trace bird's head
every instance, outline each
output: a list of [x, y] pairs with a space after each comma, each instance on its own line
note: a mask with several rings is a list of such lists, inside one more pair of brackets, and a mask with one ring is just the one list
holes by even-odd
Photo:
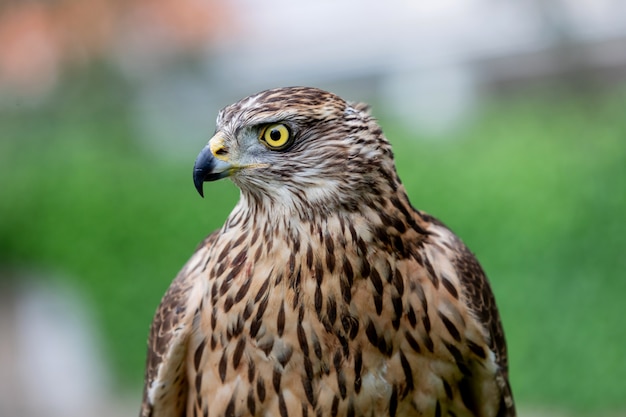
[[329, 210], [340, 208], [353, 209], [358, 204], [371, 199], [378, 199], [387, 192], [394, 192], [399, 184], [394, 165], [391, 148], [375, 120], [370, 116], [366, 105], [350, 103], [331, 93], [317, 89], [304, 87], [292, 87], [264, 91], [246, 98], [221, 110], [217, 119], [216, 132], [198, 156], [194, 168], [194, 183], [199, 193], [203, 196], [203, 182], [230, 177], [247, 197], [299, 210], [314, 205]]

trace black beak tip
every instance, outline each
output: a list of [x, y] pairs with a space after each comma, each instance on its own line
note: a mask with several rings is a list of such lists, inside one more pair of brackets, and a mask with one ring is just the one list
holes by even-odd
[[202, 198], [204, 197], [203, 192], [203, 185], [204, 181], [203, 177], [203, 173], [202, 171], [197, 169], [198, 168], [194, 168], [194, 172], [193, 176], [194, 184], [195, 188]]
[[209, 176], [214, 166], [214, 159], [212, 154], [208, 146], [201, 151], [196, 159], [194, 166], [193, 175], [194, 186], [202, 198], [204, 197], [203, 192], [203, 183], [207, 180], [207, 176]]

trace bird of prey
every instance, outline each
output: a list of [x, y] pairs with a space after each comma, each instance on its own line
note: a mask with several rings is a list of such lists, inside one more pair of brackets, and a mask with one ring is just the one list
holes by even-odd
[[508, 376], [507, 353], [501, 320], [487, 278], [475, 257], [455, 234], [434, 217], [413, 208], [396, 171], [391, 147], [366, 105], [348, 102], [328, 92], [304, 86], [263, 91], [222, 109], [218, 114], [216, 132], [194, 162], [193, 180], [201, 196], [204, 182], [228, 177], [240, 188], [240, 199], [222, 227], [208, 236], [176, 277], [161, 302], [151, 327], [141, 417], [273, 416], [278, 417], [440, 416], [509, 417], [516, 415]]

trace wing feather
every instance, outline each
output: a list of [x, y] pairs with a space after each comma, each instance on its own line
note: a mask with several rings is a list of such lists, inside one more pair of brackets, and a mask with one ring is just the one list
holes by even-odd
[[[475, 256], [457, 236], [439, 220], [423, 212], [418, 212], [421, 218], [431, 223], [433, 227], [445, 231], [448, 236], [452, 238], [450, 249], [453, 254], [453, 262], [461, 288], [468, 302], [470, 310], [486, 332], [489, 349], [494, 353], [496, 368], [495, 381], [500, 394], [497, 417], [512, 417], [516, 415], [512, 393], [509, 381], [507, 347], [503, 327], [491, 287], [484, 271]], [[474, 404], [482, 404], [481, 398], [473, 398]], [[479, 396], [476, 390], [473, 395]]]
[[455, 264], [471, 309], [487, 331], [489, 348], [495, 355], [495, 361], [498, 366], [495, 377], [500, 393], [500, 402], [497, 417], [515, 417], [514, 403], [508, 377], [508, 364], [507, 347], [502, 324], [493, 293], [484, 271], [474, 256], [465, 245], [461, 243]]
[[143, 398], [139, 417], [184, 417], [186, 414], [188, 386], [185, 363], [189, 339], [193, 325], [193, 320], [202, 302], [203, 282], [199, 277], [206, 254], [205, 248], [217, 237], [215, 233], [206, 239], [172, 282], [155, 313], [149, 336]]

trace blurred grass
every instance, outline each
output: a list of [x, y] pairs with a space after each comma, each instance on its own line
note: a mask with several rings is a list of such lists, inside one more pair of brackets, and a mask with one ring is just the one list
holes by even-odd
[[[517, 400], [522, 404], [560, 406], [586, 414], [625, 408], [626, 328], [623, 323], [626, 261], [626, 142], [625, 93], [623, 89], [592, 96], [541, 93], [487, 104], [474, 123], [448, 139], [417, 138], [390, 120], [381, 121], [394, 146], [399, 171], [414, 205], [435, 214], [464, 238], [486, 268], [497, 296], [509, 342], [512, 381]], [[139, 146], [130, 113], [132, 88], [105, 72], [94, 71], [87, 77], [76, 77], [56, 94], [50, 106], [24, 110], [19, 103], [2, 108], [0, 118], [0, 265], [30, 266], [62, 272], [90, 298], [102, 325], [112, 365], [123, 385], [137, 389], [141, 386], [148, 328], [155, 308], [169, 283], [203, 237], [223, 223], [239, 194], [228, 180], [207, 186], [211, 198], [199, 200], [191, 181], [192, 154], [185, 163], [154, 154]], [[198, 151], [203, 145], [208, 132], [198, 132]]]

